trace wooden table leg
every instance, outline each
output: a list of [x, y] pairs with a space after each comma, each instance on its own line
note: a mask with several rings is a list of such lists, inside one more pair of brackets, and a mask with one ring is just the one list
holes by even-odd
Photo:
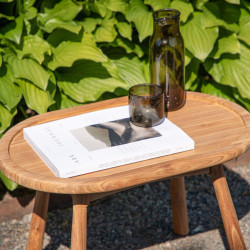
[[50, 194], [44, 192], [36, 191], [35, 202], [32, 217], [27, 245], [27, 250], [40, 250], [42, 249], [44, 233], [45, 231], [46, 220], [48, 209], [49, 198]]
[[177, 178], [170, 179], [171, 199], [172, 212], [173, 218], [173, 222], [174, 232], [179, 235], [187, 235], [189, 232], [188, 217], [186, 199], [185, 188], [185, 184], [184, 177], [175, 177]]
[[87, 195], [75, 194], [77, 195], [72, 195], [73, 203], [73, 218], [72, 223], [71, 244], [71, 250], [84, 250], [86, 249], [87, 241], [87, 208], [90, 202], [90, 197]]
[[227, 238], [229, 246], [231, 250], [239, 250], [246, 249], [246, 246], [240, 229], [239, 224], [231, 196], [227, 183], [224, 173], [223, 166], [221, 165], [216, 165], [218, 166], [211, 167], [211, 176], [213, 183], [222, 218]]

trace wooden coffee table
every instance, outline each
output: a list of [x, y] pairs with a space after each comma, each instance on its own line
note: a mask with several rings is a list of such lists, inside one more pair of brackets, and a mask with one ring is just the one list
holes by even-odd
[[250, 114], [243, 108], [231, 102], [212, 96], [199, 93], [188, 92], [185, 106], [180, 110], [170, 113], [168, 118], [181, 128], [195, 140], [195, 150], [185, 152], [157, 158], [100, 171], [71, 178], [57, 178], [52, 173], [26, 142], [23, 138], [23, 128], [63, 118], [93, 111], [127, 104], [127, 97], [119, 98], [48, 113], [36, 116], [26, 120], [11, 128], [0, 140], [0, 169], [7, 177], [21, 185], [36, 190], [35, 202], [27, 245], [27, 249], [41, 249], [43, 240], [50, 193], [72, 194], [73, 203], [73, 214], [71, 244], [71, 249], [86, 249], [87, 206], [94, 200], [127, 189], [147, 183], [170, 178], [174, 232], [183, 236], [189, 232], [184, 180], [184, 176], [203, 173], [207, 173], [211, 175], [227, 237], [230, 249], [246, 249], [240, 229], [234, 207], [221, 164], [242, 154], [250, 147]]

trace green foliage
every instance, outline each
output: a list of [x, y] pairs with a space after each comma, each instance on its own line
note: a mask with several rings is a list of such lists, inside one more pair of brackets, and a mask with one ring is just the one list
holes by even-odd
[[[219, 96], [235, 102], [250, 110], [250, 73], [249, 69], [250, 61], [250, 7], [247, 0], [217, 0], [213, 1], [201, 0], [101, 0], [45, 0], [41, 1], [29, 0], [0, 0], [0, 137], [14, 123], [28, 117], [24, 110], [29, 108], [39, 113], [70, 107], [127, 94], [128, 88], [132, 85], [149, 81], [148, 52], [148, 43], [153, 30], [153, 11], [162, 8], [175, 8], [181, 11], [181, 30], [185, 44], [186, 80], [186, 90], [199, 91]], [[13, 188], [2, 174], [0, 176], [9, 188]]]

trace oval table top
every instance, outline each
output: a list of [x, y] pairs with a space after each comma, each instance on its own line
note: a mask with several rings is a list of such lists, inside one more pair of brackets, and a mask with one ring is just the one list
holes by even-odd
[[250, 146], [250, 113], [238, 105], [226, 100], [217, 97], [199, 93], [187, 92], [187, 99], [184, 107], [168, 114], [168, 119], [185, 131], [195, 142], [195, 149], [193, 150], [134, 163], [99, 171], [70, 178], [59, 178], [54, 175], [23, 138], [23, 128], [63, 118], [93, 111], [127, 104], [127, 97], [118, 98], [47, 113], [30, 118], [14, 126], [4, 135], [0, 141], [0, 169], [6, 176], [15, 182], [26, 187], [36, 190], [53, 193], [76, 194], [89, 194], [100, 193], [124, 189], [150, 182], [167, 178], [207, 168], [230, 160], [244, 153]]

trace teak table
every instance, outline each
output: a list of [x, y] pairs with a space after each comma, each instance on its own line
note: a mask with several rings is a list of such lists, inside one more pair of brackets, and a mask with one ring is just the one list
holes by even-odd
[[93, 111], [127, 104], [127, 97], [119, 98], [48, 113], [32, 117], [11, 128], [0, 140], [0, 169], [7, 177], [21, 185], [36, 190], [35, 204], [31, 222], [27, 249], [41, 249], [43, 240], [50, 193], [72, 194], [73, 202], [73, 211], [71, 243], [71, 248], [76, 250], [86, 249], [87, 207], [91, 201], [120, 191], [151, 182], [170, 178], [172, 207], [174, 232], [183, 236], [189, 232], [184, 180], [185, 176], [194, 174], [207, 173], [211, 175], [230, 249], [242, 249], [246, 248], [240, 229], [237, 217], [221, 164], [242, 154], [250, 147], [250, 114], [245, 109], [229, 101], [205, 94], [188, 92], [185, 106], [180, 110], [169, 113], [168, 118], [192, 137], [195, 141], [195, 150], [180, 153], [117, 167], [71, 178], [57, 178], [52, 173], [26, 142], [23, 138], [23, 128], [63, 118]]

